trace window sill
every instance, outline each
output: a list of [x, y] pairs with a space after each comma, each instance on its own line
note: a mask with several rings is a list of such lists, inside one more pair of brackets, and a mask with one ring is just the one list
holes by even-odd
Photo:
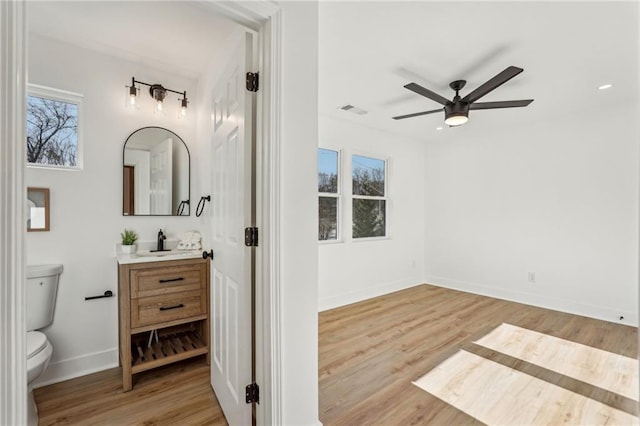
[[83, 171], [82, 167], [78, 166], [63, 166], [49, 165], [34, 163], [28, 163], [27, 162], [26, 167], [30, 169], [50, 170], [71, 171]]
[[368, 242], [383, 241], [392, 239], [388, 236], [385, 236], [381, 237], [368, 237], [356, 238], [352, 238], [351, 242]]
[[340, 239], [335, 239], [337, 240], [318, 240], [318, 244], [321, 245], [325, 245], [340, 244], [344, 243], [344, 240]]

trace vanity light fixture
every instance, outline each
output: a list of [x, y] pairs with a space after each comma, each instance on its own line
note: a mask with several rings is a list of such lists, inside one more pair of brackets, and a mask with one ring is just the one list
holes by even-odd
[[137, 102], [139, 94], [139, 89], [135, 84], [148, 86], [150, 95], [154, 99], [155, 103], [154, 112], [159, 113], [164, 113], [164, 101], [167, 95], [167, 92], [171, 92], [182, 96], [180, 100], [180, 116], [185, 117], [188, 101], [186, 91], [177, 91], [163, 87], [161, 84], [151, 84], [140, 81], [132, 77], [132, 81], [131, 86], [125, 86], [127, 89], [127, 105], [130, 107], [137, 107]]

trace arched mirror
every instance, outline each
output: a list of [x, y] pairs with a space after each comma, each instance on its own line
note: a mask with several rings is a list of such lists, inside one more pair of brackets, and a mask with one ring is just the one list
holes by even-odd
[[166, 129], [158, 127], [146, 127], [134, 131], [126, 140], [123, 151], [123, 215], [163, 216], [190, 215], [190, 156], [186, 144], [178, 135]]

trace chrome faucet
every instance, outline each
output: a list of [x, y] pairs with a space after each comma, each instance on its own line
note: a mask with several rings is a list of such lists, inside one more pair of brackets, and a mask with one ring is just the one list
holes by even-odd
[[155, 251], [165, 251], [164, 245], [164, 241], [166, 238], [161, 229], [160, 229], [158, 234], [157, 241], [157, 250]]

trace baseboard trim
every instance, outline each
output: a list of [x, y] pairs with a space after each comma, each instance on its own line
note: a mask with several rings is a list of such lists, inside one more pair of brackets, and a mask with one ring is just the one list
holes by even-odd
[[[595, 306], [575, 301], [497, 288], [480, 284], [460, 281], [438, 276], [427, 276], [427, 283], [437, 286], [515, 302], [592, 318], [625, 325], [636, 327], [638, 326], [638, 312], [628, 311], [601, 306]], [[620, 320], [620, 316], [624, 317]]]
[[116, 367], [119, 365], [118, 348], [84, 355], [52, 363], [48, 367], [41, 377], [34, 382], [34, 388], [37, 388], [97, 372]]
[[393, 282], [381, 284], [374, 287], [370, 287], [363, 289], [325, 298], [319, 299], [318, 304], [318, 311], [320, 312], [355, 303], [376, 297], [424, 284], [424, 282], [420, 280], [402, 280]]

